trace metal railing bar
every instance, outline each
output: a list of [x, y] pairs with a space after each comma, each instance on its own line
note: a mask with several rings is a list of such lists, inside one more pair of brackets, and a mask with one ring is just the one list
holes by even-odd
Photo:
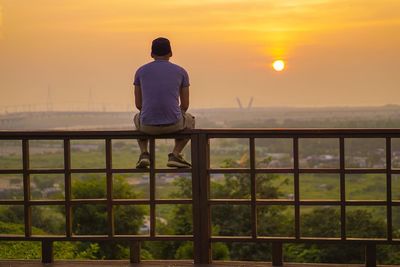
[[[377, 169], [369, 168], [348, 168], [344, 170], [344, 174], [387, 174], [387, 169], [381, 168]], [[207, 170], [211, 174], [238, 173], [251, 173], [251, 169], [247, 168], [215, 168]], [[340, 173], [341, 169], [331, 168], [301, 168], [298, 173], [327, 173], [331, 174]], [[253, 171], [258, 174], [267, 173], [294, 173], [294, 169], [284, 168], [281, 169], [257, 168]], [[62, 174], [66, 172], [61, 168], [59, 169], [32, 169], [26, 170], [30, 174]], [[192, 171], [188, 168], [178, 168], [172, 169], [154, 169], [155, 173], [179, 173], [190, 174]], [[71, 173], [105, 173], [107, 172], [106, 168], [79, 169], [75, 168], [70, 170]], [[145, 174], [151, 171], [148, 169], [135, 169], [111, 169], [111, 173], [141, 173]], [[4, 169], [0, 170], [0, 174], [24, 174], [23, 170], [14, 169], [10, 170]], [[392, 169], [390, 173], [396, 174], [400, 174], [400, 169]]]
[[291, 168], [256, 168], [255, 171], [257, 174], [270, 173], [292, 173], [295, 171]]
[[155, 185], [156, 187], [155, 180], [155, 139], [150, 137], [149, 141], [150, 159], [150, 173], [149, 177], [150, 197], [150, 236], [153, 237], [156, 235], [155, 226], [156, 228], [156, 217], [155, 202], [154, 202], [156, 198], [155, 191]]
[[0, 174], [23, 174], [24, 172], [24, 170], [20, 169], [9, 169], [7, 170], [0, 170]]
[[387, 216], [386, 220], [387, 224], [387, 238], [388, 240], [392, 240], [392, 189], [392, 177], [391, 173], [392, 163], [392, 153], [391, 142], [391, 138], [387, 137], [386, 140], [386, 186]]
[[[343, 170], [334, 168], [299, 168], [298, 171], [300, 174], [313, 173], [319, 173], [338, 174], [342, 172], [342, 171], [346, 174], [386, 174], [387, 170], [382, 168], [377, 169], [371, 168], [348, 168]], [[236, 173], [251, 173], [251, 168], [214, 168], [207, 171], [211, 174], [215, 174]], [[261, 173], [293, 173], [296, 171], [293, 169], [275, 169], [261, 168], [257, 168], [254, 170], [256, 174]], [[392, 172], [396, 172], [394, 169]], [[400, 173], [400, 170], [397, 172]]]
[[367, 169], [357, 168], [346, 168], [344, 172], [346, 173], [344, 174], [384, 174], [386, 173], [386, 169], [382, 168], [383, 169], [375, 169], [371, 168]]
[[24, 216], [25, 232], [25, 236], [27, 237], [31, 236], [31, 209], [29, 205], [30, 197], [30, 175], [28, 171], [29, 169], [30, 164], [29, 153], [29, 140], [23, 138], [22, 143], [22, 150], [23, 172], [23, 179], [24, 201]]
[[[211, 138], [222, 138], [226, 137], [233, 138], [248, 138], [252, 137], [257, 138], [334, 138], [342, 137], [363, 138], [384, 138], [389, 137], [396, 138], [400, 138], [400, 132], [396, 128], [384, 129], [312, 129], [254, 129], [197, 129], [189, 131], [185, 131], [178, 133], [152, 137], [159, 139], [167, 139], [179, 137], [188, 137], [192, 134], [197, 134], [206, 133]], [[97, 139], [104, 139], [108, 138], [115, 139], [135, 139], [148, 138], [148, 135], [135, 131], [47, 131], [0, 131], [0, 139], [5, 140], [20, 140], [25, 138], [43, 140], [62, 140], [67, 138], [76, 140]]]
[[34, 235], [29, 237], [27, 237], [20, 235], [8, 236], [0, 235], [0, 241], [40, 241], [44, 240], [59, 241], [89, 241], [93, 242], [100, 241], [109, 241], [113, 240], [117, 241], [126, 240], [154, 241], [192, 241], [194, 240], [193, 236], [189, 235], [164, 236], [158, 236], [152, 237], [148, 235], [114, 235], [112, 238], [107, 235], [74, 235], [70, 237], [62, 236], [38, 236]]
[[295, 202], [293, 201], [295, 200], [287, 199], [257, 199], [256, 203], [258, 206], [261, 205], [289, 205], [293, 206]]
[[[108, 131], [98, 130], [90, 131], [92, 130], [76, 131], [53, 130], [49, 131], [0, 131], [0, 138], [4, 140], [16, 140], [25, 138], [29, 139], [42, 140], [59, 140], [68, 139], [75, 140], [98, 139], [104, 139], [108, 138], [115, 139], [142, 139], [148, 138], [148, 135], [135, 130], [127, 131], [129, 130]], [[158, 139], [171, 139], [171, 138], [188, 136], [194, 132], [193, 130], [189, 131], [182, 131], [178, 133], [167, 134], [163, 135], [153, 136]]]
[[104, 175], [107, 171], [106, 168], [93, 168], [83, 169], [71, 168], [71, 170], [70, 170], [72, 174], [83, 173], [104, 173]]
[[[179, 173], [190, 174], [192, 173], [192, 169], [188, 168], [172, 168], [166, 169], [168, 168], [156, 169], [158, 168], [154, 169], [155, 173]], [[146, 174], [144, 173], [148, 173], [151, 171], [148, 169], [111, 169], [112, 173], [141, 173]]]
[[[112, 206], [113, 205], [150, 205], [151, 201], [148, 199], [114, 199], [110, 202]], [[101, 204], [105, 205], [109, 203], [107, 199], [71, 199], [69, 202], [71, 207], [73, 204], [74, 206], [82, 204]], [[50, 199], [48, 200], [30, 200], [26, 205], [31, 206], [38, 205], [36, 206], [45, 205], [65, 205], [67, 201], [63, 200]], [[192, 199], [157, 199], [153, 200], [154, 204], [192, 204]], [[0, 205], [23, 205], [25, 204], [24, 200], [0, 200]]]
[[318, 200], [314, 199], [316, 200], [300, 200], [300, 205], [303, 206], [339, 206], [341, 205], [341, 201], [339, 200]]
[[207, 202], [211, 205], [249, 205], [249, 207], [252, 203], [252, 200], [250, 199], [211, 199]]
[[400, 201], [396, 200], [392, 200], [392, 206], [400, 206]]
[[346, 206], [386, 206], [387, 204], [386, 200], [346, 200]]
[[224, 133], [208, 134], [211, 139], [231, 139], [252, 138], [261, 139], [271, 138], [288, 139], [292, 138], [311, 139], [318, 138], [327, 139], [331, 139], [340, 137], [349, 138], [373, 138], [382, 139], [388, 136], [395, 138], [398, 138], [400, 135], [396, 134], [376, 133], [378, 134], [364, 132], [364, 133], [329, 133], [325, 132], [317, 133], [308, 132], [300, 133], [296, 133], [284, 132], [280, 133], [274, 132], [269, 133], [261, 131], [260, 133], [253, 132], [245, 133], [244, 132], [228, 133], [222, 134]]
[[214, 169], [209, 169], [206, 171], [210, 174], [212, 174], [219, 173], [217, 174], [232, 173], [246, 173], [250, 174], [251, 172], [252, 171], [248, 168], [216, 168]]
[[111, 238], [114, 234], [114, 215], [112, 202], [113, 198], [113, 178], [111, 170], [112, 168], [112, 145], [111, 138], [110, 140], [109, 138], [105, 140], [105, 145], [106, 151], [105, 149], [106, 159], [106, 183], [107, 205], [107, 222], [108, 234]]
[[65, 172], [65, 168], [62, 168], [58, 169], [32, 169], [28, 170], [28, 173], [31, 174], [64, 174]]
[[72, 206], [74, 206], [82, 204], [98, 204], [107, 205], [107, 199], [71, 199], [70, 203], [71, 203]]
[[[341, 206], [343, 203], [341, 200], [316, 200], [300, 200], [297, 202], [299, 206]], [[211, 199], [207, 202], [211, 205], [251, 205], [253, 200], [249, 199]], [[384, 200], [348, 200], [344, 202], [345, 206], [386, 206], [388, 201]], [[264, 199], [257, 199], [255, 203], [258, 205], [295, 205], [297, 201], [291, 200], [280, 200], [270, 199], [272, 200]], [[393, 205], [400, 205], [400, 203], [393, 202]]]
[[[58, 169], [32, 169], [26, 170], [30, 174], [61, 174], [65, 173], [65, 168], [60, 168]], [[69, 170], [72, 173], [106, 173], [108, 168], [74, 168]], [[154, 171], [157, 173], [185, 173], [190, 174], [192, 169], [186, 168], [178, 168], [174, 169], [172, 168], [170, 169], [155, 169]], [[111, 173], [148, 173], [151, 171], [148, 169], [135, 169], [110, 169]], [[0, 170], [0, 174], [23, 174], [24, 171], [22, 170]]]
[[372, 136], [378, 138], [382, 136], [400, 137], [400, 133], [398, 128], [340, 128], [342, 129], [334, 128], [261, 128], [225, 128], [223, 129], [207, 128], [191, 130], [195, 133], [207, 133], [210, 138], [217, 138], [223, 136], [230, 136], [235, 135], [251, 137], [266, 136], [270, 136], [270, 135], [289, 138], [309, 136], [330, 136], [334, 135], [336, 139], [339, 135], [343, 137], [362, 136]]
[[[212, 174], [218, 173], [216, 174], [233, 173], [251, 173], [251, 170], [247, 168], [214, 168], [207, 171]], [[387, 173], [387, 169], [351, 169], [347, 168], [344, 172], [347, 174], [366, 174]], [[340, 173], [340, 169], [329, 168], [317, 169], [309, 168], [305, 169], [299, 169], [299, 173]], [[31, 169], [26, 171], [30, 174], [61, 174], [65, 173], [64, 169]], [[294, 169], [290, 169], [282, 168], [283, 169], [256, 168], [254, 173], [294, 173]], [[192, 169], [180, 168], [174, 169], [154, 169], [155, 173], [181, 173], [190, 174]], [[111, 173], [141, 173], [145, 174], [151, 171], [148, 169], [111, 169]], [[78, 169], [70, 169], [71, 173], [106, 173], [106, 168], [84, 169]], [[23, 174], [24, 170], [13, 170], [0, 170], [0, 174]], [[400, 174], [400, 169], [392, 169], [390, 173], [396, 174]]]
[[[113, 199], [112, 204], [115, 205], [150, 205], [150, 200], [134, 199], [126, 200], [128, 199]], [[156, 199], [152, 202], [157, 205], [160, 204], [192, 204], [193, 200], [189, 199]]]
[[342, 137], [340, 138], [339, 139], [339, 153], [340, 175], [340, 227], [341, 231], [340, 235], [342, 240], [346, 240], [346, 186], [345, 173], [346, 175], [345, 168], [345, 141], [343, 137]]
[[64, 167], [65, 177], [64, 181], [65, 185], [65, 202], [66, 224], [66, 233], [67, 237], [73, 236], [72, 235], [72, 212], [71, 203], [72, 193], [71, 186], [72, 188], [71, 181], [71, 153], [70, 140], [65, 138], [64, 143]]
[[376, 244], [387, 244], [396, 245], [400, 244], [400, 239], [396, 240], [389, 241], [385, 238], [347, 238], [345, 241], [340, 238], [329, 238], [307, 237], [296, 238], [294, 237], [278, 237], [258, 236], [255, 240], [250, 236], [211, 236], [211, 242], [272, 242], [277, 241], [275, 242], [294, 243], [305, 243], [309, 244], [310, 243], [314, 244], [318, 243], [335, 244], [369, 244], [367, 243]]
[[300, 238], [300, 202], [299, 175], [300, 177], [299, 168], [299, 141], [297, 137], [296, 136], [293, 140], [293, 150], [294, 182], [294, 200], [295, 222], [295, 235], [296, 239]]
[[320, 173], [335, 174], [340, 172], [340, 167], [339, 169], [337, 168], [300, 168], [299, 171], [299, 173], [304, 174], [311, 174], [315, 173], [316, 174]]
[[66, 203], [66, 201], [64, 200], [30, 200], [27, 205], [30, 206], [40, 206], [47, 205], [51, 206], [58, 205], [65, 205]]
[[0, 205], [24, 205], [25, 201], [23, 200], [0, 200]]
[[256, 175], [255, 170], [256, 166], [255, 157], [256, 157], [255, 152], [255, 139], [250, 137], [249, 142], [250, 163], [250, 167], [251, 173], [250, 172], [251, 186], [250, 190], [251, 198], [251, 223], [252, 237], [255, 238], [257, 237], [257, 216], [256, 195]]
[[[259, 236], [255, 239], [250, 236], [210, 236], [210, 242], [270, 242], [275, 241], [287, 243], [320, 243], [343, 244], [381, 244], [400, 245], [400, 239], [394, 239], [388, 242], [386, 238], [347, 238], [346, 240], [342, 240], [339, 238], [328, 238], [306, 237], [302, 237], [298, 239], [294, 237], [277, 237]], [[0, 235], [0, 241], [40, 241], [44, 240], [59, 241], [98, 241], [121, 240], [130, 240], [153, 241], [194, 241], [194, 237], [192, 235], [160, 236], [151, 237], [148, 235], [114, 235], [112, 238], [107, 235], [75, 235], [71, 237], [68, 237], [60, 235], [47, 236], [39, 235], [35, 235], [28, 237], [21, 235]]]
[[[240, 134], [244, 135], [257, 134], [277, 134], [281, 135], [286, 134], [296, 135], [303, 134], [325, 134], [346, 135], [361, 134], [386, 135], [400, 136], [399, 128], [202, 128], [200, 129], [196, 129], [157, 136], [154, 137], [158, 138], [171, 137], [195, 134], [208, 134], [210, 139], [215, 134], [229, 135], [230, 134]], [[69, 137], [76, 136], [79, 138], [83, 136], [88, 137], [92, 136], [102, 138], [110, 137], [113, 139], [119, 137], [127, 137], [135, 139], [149, 136], [147, 135], [135, 130], [81, 130], [83, 131], [66, 130], [34, 131], [0, 131], [0, 138], [10, 137], [15, 138], [15, 136], [20, 136], [21, 138], [28, 137], [34, 139], [32, 136], [48, 137], [48, 136], [56, 138], [63, 136]]]

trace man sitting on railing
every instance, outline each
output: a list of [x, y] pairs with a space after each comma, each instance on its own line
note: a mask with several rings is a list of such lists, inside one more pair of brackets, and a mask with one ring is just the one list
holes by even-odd
[[[189, 78], [187, 72], [181, 67], [168, 61], [172, 55], [170, 43], [168, 39], [164, 38], [156, 38], [152, 43], [151, 57], [155, 60], [154, 61], [144, 65], [137, 70], [134, 78], [135, 94], [135, 105], [141, 112], [136, 114], [134, 120], [136, 128], [140, 131], [148, 134], [157, 135], [177, 132], [186, 129], [193, 129], [195, 122], [194, 117], [190, 114], [186, 112], [189, 106]], [[176, 167], [180, 168], [191, 167], [190, 163], [183, 159], [181, 152], [190, 139], [175, 139], [175, 146], [172, 153], [168, 155], [167, 167]], [[140, 139], [138, 141], [141, 152], [139, 159], [136, 165], [137, 168], [147, 168], [150, 164], [150, 156], [148, 150], [148, 139]]]

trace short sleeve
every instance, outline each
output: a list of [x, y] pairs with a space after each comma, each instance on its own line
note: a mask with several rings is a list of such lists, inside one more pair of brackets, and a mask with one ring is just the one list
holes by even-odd
[[186, 70], [182, 68], [183, 79], [182, 80], [182, 87], [186, 87], [190, 86], [189, 78], [188, 74]]
[[133, 84], [139, 86], [140, 86], [140, 69], [138, 69], [135, 74], [134, 79], [134, 80]]

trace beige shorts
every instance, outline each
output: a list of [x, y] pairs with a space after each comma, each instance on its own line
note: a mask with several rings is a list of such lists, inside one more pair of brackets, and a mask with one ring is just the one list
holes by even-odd
[[136, 129], [147, 134], [154, 135], [166, 134], [171, 133], [177, 132], [186, 129], [194, 129], [195, 127], [195, 118], [189, 113], [185, 113], [181, 114], [183, 115], [181, 119], [176, 123], [171, 125], [165, 126], [140, 125], [140, 113], [136, 113], [134, 118], [134, 122]]

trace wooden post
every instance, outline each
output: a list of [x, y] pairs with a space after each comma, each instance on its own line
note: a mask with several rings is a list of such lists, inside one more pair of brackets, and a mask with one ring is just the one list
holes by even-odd
[[42, 243], [42, 263], [52, 263], [53, 261], [53, 242], [48, 240], [43, 240]]
[[273, 242], [272, 245], [272, 266], [283, 266], [283, 258], [282, 243], [280, 242]]
[[140, 253], [141, 245], [140, 241], [132, 241], [130, 244], [130, 263], [140, 263]]
[[197, 146], [191, 147], [197, 149], [197, 155], [194, 162], [193, 158], [194, 170], [197, 171], [194, 181], [198, 180], [196, 184], [198, 188], [193, 188], [193, 195], [195, 207], [192, 208], [196, 210], [196, 213], [194, 219], [198, 220], [194, 226], [195, 233], [194, 231], [195, 264], [211, 264], [211, 247], [210, 238], [211, 234], [210, 227], [210, 211], [208, 203], [209, 185], [209, 177], [208, 173], [209, 165], [209, 141], [206, 134], [199, 134], [198, 139], [194, 140], [194, 144], [198, 142]]
[[376, 267], [376, 245], [374, 244], [367, 244], [365, 247], [365, 254], [366, 262], [365, 260], [366, 267]]

